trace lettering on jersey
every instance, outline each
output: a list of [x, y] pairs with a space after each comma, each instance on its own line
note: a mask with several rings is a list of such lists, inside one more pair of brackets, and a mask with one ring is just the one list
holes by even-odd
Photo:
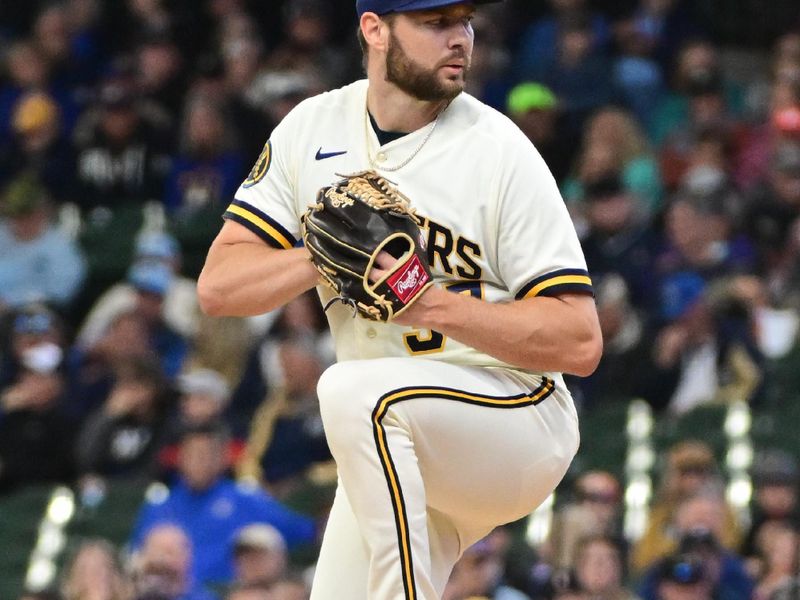
[[429, 263], [433, 269], [439, 269], [450, 276], [457, 276], [462, 279], [477, 280], [482, 279], [482, 269], [477, 260], [483, 255], [479, 244], [465, 237], [456, 235], [448, 228], [430, 219], [425, 219], [423, 227], [428, 229], [427, 246], [427, 252]]
[[268, 140], [250, 172], [247, 178], [242, 185], [243, 187], [247, 188], [251, 187], [261, 181], [267, 173], [271, 165], [272, 153], [271, 141]]
[[429, 229], [427, 249], [429, 263], [432, 268], [436, 268], [437, 261], [441, 270], [452, 276], [454, 272], [449, 262], [449, 257], [453, 250], [454, 244], [452, 232], [448, 229], [431, 220], [428, 220], [428, 231]]
[[425, 332], [418, 330], [403, 334], [403, 340], [409, 354], [418, 355], [438, 353], [443, 351], [447, 338], [442, 334], [433, 330], [425, 330]]
[[456, 254], [464, 264], [457, 266], [456, 270], [459, 276], [465, 279], [471, 279], [479, 280], [482, 276], [482, 269], [477, 263], [475, 259], [481, 257], [482, 253], [479, 244], [459, 236], [456, 245]]

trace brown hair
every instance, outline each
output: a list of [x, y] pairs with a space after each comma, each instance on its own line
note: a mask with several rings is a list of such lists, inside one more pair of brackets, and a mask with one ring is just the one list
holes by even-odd
[[[356, 29], [357, 29], [356, 33], [359, 45], [362, 52], [362, 65], [365, 71], [367, 70], [369, 51], [369, 46], [364, 36], [359, 23]], [[397, 13], [390, 13], [383, 15], [379, 15], [380, 19], [387, 23], [391, 29]]]

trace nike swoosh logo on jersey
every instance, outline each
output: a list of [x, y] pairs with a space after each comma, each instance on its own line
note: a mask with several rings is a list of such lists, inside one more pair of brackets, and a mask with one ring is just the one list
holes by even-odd
[[322, 148], [321, 146], [317, 152], [315, 157], [317, 161], [323, 160], [334, 157], [346, 154], [348, 151], [341, 151], [322, 153]]

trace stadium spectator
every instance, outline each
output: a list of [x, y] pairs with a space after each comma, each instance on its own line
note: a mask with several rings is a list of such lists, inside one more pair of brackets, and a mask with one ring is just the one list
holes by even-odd
[[166, 600], [215, 600], [216, 596], [207, 590], [192, 577], [193, 550], [192, 543], [186, 532], [175, 524], [166, 523], [155, 526], [147, 533], [140, 548], [133, 557], [133, 571], [137, 598], [148, 598], [157, 597]]
[[47, 339], [52, 326], [52, 315], [37, 309], [30, 312], [23, 312], [15, 317], [12, 328], [22, 366], [9, 386], [0, 389], [0, 492], [31, 484], [55, 482], [70, 483], [75, 472], [73, 453], [74, 426], [65, 416], [60, 405], [66, 388], [64, 376], [60, 369], [62, 358], [61, 348]]
[[654, 600], [713, 600], [713, 587], [708, 580], [701, 559], [692, 556], [678, 554], [667, 559], [659, 566]]
[[208, 368], [219, 372], [233, 389], [241, 379], [247, 363], [248, 355], [257, 335], [264, 331], [261, 327], [262, 317], [251, 320], [232, 317], [216, 318], [201, 314], [199, 320], [197, 333], [191, 336], [192, 346], [185, 364], [185, 369], [200, 368]]
[[133, 596], [132, 583], [124, 572], [118, 560], [117, 551], [109, 542], [103, 539], [89, 539], [81, 543], [67, 562], [64, 568], [60, 587], [64, 600], [131, 600]]
[[65, 131], [69, 133], [74, 125], [79, 111], [70, 90], [51, 80], [51, 68], [41, 49], [31, 39], [18, 39], [11, 44], [6, 53], [5, 60], [7, 79], [0, 86], [0, 145], [7, 143], [12, 119], [13, 108], [22, 96], [30, 92], [45, 92], [57, 103]]
[[662, 99], [648, 128], [650, 138], [657, 147], [661, 147], [669, 136], [679, 130], [687, 131], [687, 124], [710, 124], [718, 117], [728, 112], [734, 117], [741, 113], [743, 103], [742, 92], [738, 86], [728, 80], [722, 70], [719, 50], [713, 43], [706, 39], [694, 37], [687, 39], [679, 49], [672, 68], [668, 73], [670, 90]]
[[[229, 111], [233, 118], [235, 127], [242, 144], [243, 151], [253, 162], [261, 151], [263, 144], [263, 136], [271, 132], [276, 124], [257, 103], [250, 98], [250, 93], [260, 69], [264, 52], [263, 45], [256, 33], [249, 31], [245, 33], [238, 32], [220, 40], [220, 52], [222, 59], [222, 83]], [[246, 22], [253, 23], [248, 27], [255, 28], [252, 18], [245, 17]]]
[[191, 98], [184, 110], [184, 122], [181, 135], [181, 149], [173, 164], [168, 178], [164, 201], [166, 208], [184, 218], [195, 211], [213, 207], [217, 211], [222, 210], [246, 175], [245, 161], [237, 150], [236, 140], [232, 139], [234, 131], [219, 104], [208, 96]]
[[234, 575], [230, 546], [234, 533], [243, 526], [257, 522], [265, 522], [276, 527], [285, 538], [290, 549], [316, 541], [316, 526], [310, 519], [290, 511], [274, 499], [256, 487], [239, 485], [223, 475], [228, 463], [225, 451], [229, 434], [219, 425], [208, 425], [187, 430], [182, 439], [179, 463], [179, 477], [165, 497], [148, 499], [140, 511], [132, 535], [132, 546], [138, 548], [151, 528], [163, 522], [175, 523], [184, 528], [195, 550], [192, 573], [194, 579], [200, 583], [228, 583]]
[[443, 596], [443, 600], [467, 600], [471, 598], [484, 598], [488, 600], [530, 600], [523, 592], [502, 584], [503, 572], [503, 562], [502, 549], [493, 538], [497, 534], [493, 533], [466, 549], [454, 568], [446, 587]]
[[506, 102], [506, 111], [541, 154], [557, 182], [561, 182], [567, 174], [573, 158], [574, 146], [568, 139], [561, 135], [559, 126], [560, 112], [558, 100], [551, 90], [542, 84], [531, 82], [517, 84], [509, 93]]
[[800, 139], [796, 142], [787, 142], [777, 147], [769, 166], [767, 178], [752, 190], [749, 198], [746, 231], [757, 247], [759, 254], [759, 271], [769, 284], [769, 299], [772, 304], [800, 309], [800, 269], [797, 264], [800, 253]]
[[13, 108], [11, 136], [8, 143], [0, 149], [0, 181], [4, 186], [21, 173], [29, 173], [39, 180], [57, 204], [76, 200], [75, 177], [75, 153], [63, 129], [60, 110], [55, 100], [46, 93], [35, 91], [21, 96]]
[[466, 82], [465, 91], [478, 98], [485, 103], [502, 112], [506, 109], [507, 97], [514, 84], [511, 71], [512, 54], [505, 43], [507, 32], [504, 26], [504, 21], [507, 16], [501, 3], [484, 7], [475, 14], [472, 23], [476, 37], [482, 41], [473, 50], [470, 75]]
[[[177, 387], [180, 394], [178, 399], [177, 412], [171, 416], [165, 443], [159, 453], [159, 465], [164, 474], [173, 474], [177, 466], [182, 432], [189, 428], [206, 425], [220, 421], [223, 417], [230, 400], [231, 391], [227, 382], [220, 373], [210, 369], [193, 368], [177, 377]], [[226, 453], [234, 467], [238, 465], [245, 448], [245, 441], [231, 436]]]
[[665, 189], [671, 192], [677, 190], [692, 169], [701, 166], [713, 167], [729, 173], [734, 170], [734, 157], [739, 153], [748, 133], [746, 127], [726, 113], [721, 90], [717, 82], [709, 81], [692, 89], [692, 94], [688, 121], [674, 130], [661, 146], [659, 153], [659, 161]]
[[691, 38], [702, 34], [701, 28], [693, 17], [687, 5], [680, 0], [640, 0], [631, 15], [635, 29], [641, 37], [641, 43], [648, 54], [656, 60], [665, 73], [673, 64], [680, 48]]
[[756, 250], [751, 240], [741, 230], [744, 202], [723, 171], [715, 167], [699, 166], [688, 172], [679, 189], [670, 202], [665, 218], [666, 246], [657, 259], [657, 267], [661, 273], [669, 273], [684, 269], [694, 270], [708, 279], [725, 275], [754, 272], [757, 261]]
[[738, 185], [746, 190], [757, 184], [766, 176], [770, 166], [770, 159], [779, 146], [786, 142], [796, 141], [800, 140], [800, 60], [793, 53], [791, 47], [798, 34], [790, 32], [778, 40], [771, 59], [770, 79], [766, 84], [764, 104], [756, 124], [750, 129], [735, 163], [735, 177]]
[[70, 53], [69, 60], [71, 69], [70, 74], [75, 78], [70, 85], [77, 89], [78, 93], [91, 86], [97, 79], [109, 60], [108, 49], [103, 43], [104, 28], [103, 17], [103, 7], [100, 0], [66, 0], [65, 4], [68, 20]]
[[595, 297], [604, 344], [604, 353], [599, 365], [593, 374], [586, 378], [566, 378], [576, 402], [585, 410], [591, 410], [608, 402], [623, 401], [640, 394], [642, 387], [639, 366], [645, 353], [649, 351], [652, 343], [643, 312], [633, 307], [627, 285], [622, 277], [615, 272], [605, 273], [600, 272], [593, 277]]
[[334, 354], [331, 339], [325, 328], [325, 318], [315, 294], [307, 293], [295, 299], [279, 311], [274, 311], [268, 315], [267, 330], [253, 346], [246, 361], [244, 372], [234, 392], [227, 416], [233, 428], [248, 436], [254, 413], [266, 398], [270, 388], [279, 387], [282, 379], [280, 372], [281, 366], [277, 360], [278, 354], [274, 351], [276, 342], [285, 339], [306, 339], [320, 352], [318, 357], [325, 364], [332, 362]]
[[674, 273], [663, 281], [661, 317], [667, 323], [656, 333], [652, 351], [644, 356], [642, 362], [641, 393], [656, 410], [682, 415], [701, 405], [738, 400], [753, 401], [759, 391], [762, 379], [762, 359], [752, 333], [750, 316], [738, 301], [729, 301], [724, 282], [715, 287], [713, 296], [702, 277], [690, 271]]
[[179, 377], [178, 383], [181, 394], [181, 423], [183, 427], [218, 421], [221, 417], [230, 399], [230, 388], [221, 374], [209, 369], [192, 369]]
[[541, 67], [523, 73], [524, 77], [538, 81], [548, 86], [559, 98], [565, 121], [561, 134], [571, 139], [578, 139], [585, 122], [593, 111], [612, 102], [615, 94], [612, 84], [612, 64], [607, 54], [598, 48], [601, 44], [595, 39], [596, 33], [590, 18], [584, 14], [576, 14], [566, 17], [559, 25], [558, 38], [555, 43], [558, 52], [552, 60], [537, 58]]
[[[673, 445], [667, 453], [659, 489], [651, 508], [646, 531], [634, 546], [631, 558], [631, 564], [634, 571], [639, 573], [659, 559], [668, 555], [674, 550], [676, 541], [671, 528], [679, 506], [687, 499], [701, 493], [721, 493], [723, 483], [712, 451], [706, 443], [698, 440], [684, 440]], [[720, 508], [722, 512], [722, 524], [719, 532], [719, 539], [723, 547], [730, 549], [738, 547], [740, 536], [739, 525], [732, 510], [724, 504]]]
[[[578, 158], [578, 169], [577, 178], [570, 178], [563, 183], [565, 199], [569, 201], [579, 201], [584, 199], [585, 193], [583, 187], [587, 182], [592, 180], [598, 171], [611, 171], [619, 173], [622, 186], [644, 205], [649, 216], [655, 214], [660, 210], [662, 197], [661, 181], [658, 165], [648, 146], [644, 133], [631, 115], [626, 111], [619, 108], [608, 107], [597, 110], [587, 122], [583, 132], [582, 153]], [[595, 162], [598, 156], [607, 157], [604, 161]]]
[[581, 540], [591, 536], [605, 536], [611, 539], [621, 539], [621, 524], [620, 520], [621, 502], [621, 489], [618, 479], [610, 473], [603, 471], [590, 471], [579, 475], [574, 484], [574, 500], [557, 510], [547, 543], [540, 551], [544, 559], [557, 569], [574, 569], [577, 564], [579, 547]]
[[[180, 275], [181, 265], [181, 250], [176, 239], [168, 233], [161, 231], [145, 231], [136, 236], [133, 265], [158, 263], [166, 266], [173, 274], [164, 297], [162, 315], [164, 322], [177, 333], [186, 338], [192, 338], [198, 331], [200, 317], [196, 291], [196, 281]], [[76, 345], [86, 348], [96, 343], [107, 331], [114, 319], [119, 315], [134, 309], [136, 305], [136, 288], [128, 281], [121, 281], [105, 291], [101, 297], [97, 299], [83, 323], [77, 336]]]
[[69, 410], [78, 420], [83, 419], [91, 412], [100, 407], [110, 393], [115, 381], [117, 368], [132, 361], [145, 359], [161, 361], [150, 335], [147, 324], [142, 316], [132, 310], [118, 315], [112, 322], [106, 333], [93, 344], [84, 348], [77, 346], [73, 348], [69, 360], [70, 364], [71, 384], [70, 396], [73, 400]]
[[164, 374], [172, 380], [181, 370], [189, 351], [189, 340], [172, 329], [164, 319], [164, 303], [175, 276], [174, 271], [162, 263], [151, 263], [137, 262], [129, 271], [128, 280], [135, 292], [135, 304], [132, 313], [141, 318], [151, 345], [160, 361]]
[[775, 592], [781, 588], [790, 584], [795, 576], [798, 563], [798, 548], [800, 548], [800, 534], [796, 528], [790, 524], [773, 521], [764, 524], [759, 530], [757, 543], [763, 560], [760, 571], [756, 575], [757, 585], [753, 596], [754, 600], [770, 600]]
[[65, 351], [65, 334], [62, 320], [44, 304], [31, 304], [14, 313], [9, 333], [8, 352], [3, 355], [0, 364], [0, 391], [13, 384], [24, 371], [37, 371], [62, 368]]
[[235, 576], [235, 582], [239, 585], [249, 585], [260, 584], [268, 587], [274, 585], [288, 573], [288, 566], [289, 562], [286, 544], [280, 532], [274, 527], [265, 523], [256, 523], [245, 526], [234, 535], [233, 549]]
[[76, 448], [80, 474], [108, 478], [147, 481], [158, 473], [158, 453], [165, 441], [168, 388], [158, 363], [152, 359], [142, 358], [117, 366], [115, 381], [107, 398], [101, 407], [89, 416], [81, 431]]
[[614, 85], [618, 92], [621, 101], [636, 117], [640, 125], [644, 126], [650, 122], [666, 87], [664, 71], [653, 55], [652, 30], [638, 18], [635, 13], [625, 14], [613, 24], [614, 39], [617, 50], [613, 66]]
[[23, 174], [7, 186], [0, 202], [0, 258], [0, 312], [5, 308], [18, 308], [33, 302], [43, 302], [63, 308], [67, 308], [78, 292], [86, 272], [85, 260], [78, 246], [53, 225], [50, 218], [49, 199], [46, 191], [36, 179]]
[[161, 111], [169, 116], [170, 122], [177, 123], [183, 103], [186, 86], [184, 79], [185, 72], [182, 68], [183, 57], [180, 49], [167, 30], [144, 33], [136, 46], [135, 53], [136, 86], [139, 93]]
[[603, 14], [590, 12], [589, 3], [584, 0], [549, 0], [551, 13], [531, 23], [524, 31], [517, 51], [515, 68], [518, 77], [540, 80], [541, 70], [558, 59], [559, 43], [570, 20], [582, 18], [589, 22], [592, 40], [589, 50], [593, 53], [605, 50], [612, 37], [608, 20]]
[[[198, 96], [189, 99], [183, 112], [184, 116], [180, 135], [181, 143], [167, 178], [164, 199], [165, 208], [172, 213], [173, 232], [180, 239], [184, 258], [185, 272], [193, 276], [199, 272], [210, 245], [218, 229], [217, 217], [233, 196], [238, 186], [245, 179], [248, 169], [230, 117], [219, 100], [209, 97]], [[247, 157], [248, 162], [253, 158]]]
[[653, 264], [659, 248], [658, 238], [649, 224], [648, 211], [644, 204], [625, 188], [617, 170], [595, 172], [586, 179], [583, 191], [585, 199], [581, 207], [575, 207], [575, 213], [583, 213], [575, 219], [586, 218], [586, 228], [581, 241], [588, 267], [595, 277], [614, 272], [622, 277], [630, 293], [631, 304], [646, 309], [653, 305], [654, 290]]
[[313, 339], [303, 338], [290, 338], [276, 344], [273, 351], [279, 365], [271, 381], [271, 389], [264, 401], [253, 416], [250, 435], [240, 471], [240, 476], [252, 478], [260, 482], [278, 498], [285, 498], [293, 491], [308, 484], [309, 472], [312, 466], [332, 460], [323, 430], [316, 393], [316, 386], [323, 369], [323, 364], [319, 350], [313, 345]]
[[332, 11], [330, 3], [323, 0], [295, 0], [284, 5], [284, 24], [285, 40], [267, 56], [264, 72], [291, 73], [298, 73], [319, 81], [323, 81], [326, 88], [338, 87], [346, 81], [346, 77], [350, 74], [346, 54], [333, 44], [331, 27]]
[[575, 569], [575, 575], [581, 589], [593, 600], [637, 600], [636, 596], [624, 586], [625, 571], [624, 566], [624, 558], [619, 543], [610, 537], [603, 535], [595, 535], [582, 539], [579, 543], [576, 556]]
[[[724, 598], [732, 600], [751, 600], [754, 589], [753, 582], [746, 572], [741, 558], [732, 552], [723, 549], [715, 532], [698, 525], [702, 521], [715, 521], [715, 528], [721, 527], [720, 510], [707, 511], [712, 505], [710, 496], [688, 500], [680, 509], [676, 518], [677, 554], [699, 563], [699, 579], [694, 582], [703, 584], [694, 593], [703, 592], [697, 596], [683, 596], [687, 598]], [[663, 592], [660, 588], [665, 569], [674, 569], [672, 558], [668, 557], [658, 561], [645, 575], [639, 590], [642, 600], [659, 600], [659, 592], [663, 597]]]
[[80, 57], [75, 54], [72, 42], [73, 31], [68, 6], [64, 4], [51, 4], [43, 7], [38, 14], [33, 25], [32, 38], [37, 48], [42, 54], [49, 67], [51, 79], [57, 84], [67, 89], [72, 89], [85, 82], [88, 75], [82, 68]]
[[[800, 505], [798, 485], [800, 481], [800, 469], [796, 458], [787, 451], [774, 448], [758, 451], [755, 456], [752, 475], [754, 488], [751, 526], [742, 546], [742, 554], [758, 561], [762, 551], [757, 544], [761, 528], [776, 523], [787, 525], [800, 531]], [[760, 569], [757, 565], [755, 569], [757, 573]]]
[[99, 87], [95, 110], [86, 111], [76, 127], [75, 142], [77, 152], [79, 203], [86, 212], [99, 206], [113, 210], [126, 205], [139, 205], [146, 201], [161, 201], [164, 181], [171, 165], [171, 147], [168, 117], [141, 101], [135, 83], [129, 75], [119, 74], [104, 80]]

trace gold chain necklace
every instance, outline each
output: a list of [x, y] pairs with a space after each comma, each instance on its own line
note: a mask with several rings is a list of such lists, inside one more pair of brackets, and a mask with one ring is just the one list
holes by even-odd
[[373, 157], [370, 149], [371, 145], [369, 132], [371, 127], [368, 108], [365, 108], [365, 137], [367, 157], [371, 167], [374, 169], [389, 172], [393, 172], [397, 171], [410, 163], [413, 158], [421, 151], [432, 135], [437, 126], [440, 116], [449, 105], [449, 102], [439, 111], [432, 123], [428, 126], [429, 130], [421, 142], [408, 158], [399, 164], [391, 167], [380, 166]]

